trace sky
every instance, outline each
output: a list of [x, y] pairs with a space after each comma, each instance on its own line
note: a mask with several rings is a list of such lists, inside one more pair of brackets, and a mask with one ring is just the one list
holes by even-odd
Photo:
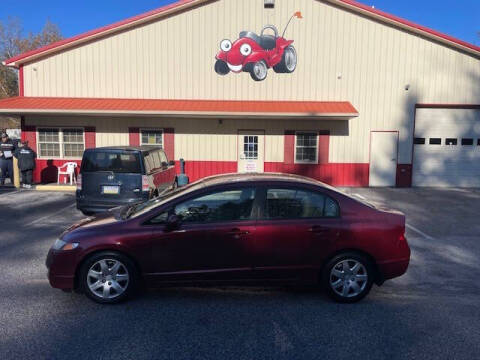
[[[132, 1], [114, 0], [0, 0], [0, 21], [5, 21], [9, 16], [21, 18], [25, 32], [39, 32], [48, 19], [60, 26], [63, 37], [70, 37], [159, 7], [175, 1], [169, 0], [138, 0]], [[376, 6], [376, 8], [458, 38], [476, 45], [480, 45], [480, 0], [367, 0], [362, 0], [364, 4]]]

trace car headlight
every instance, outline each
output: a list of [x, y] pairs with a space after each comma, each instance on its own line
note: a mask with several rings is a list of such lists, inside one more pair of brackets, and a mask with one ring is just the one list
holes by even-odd
[[69, 250], [73, 250], [78, 247], [79, 244], [77, 243], [68, 243], [62, 240], [58, 239], [57, 239], [54, 244], [53, 243], [52, 249], [59, 251], [60, 250], [68, 251]]

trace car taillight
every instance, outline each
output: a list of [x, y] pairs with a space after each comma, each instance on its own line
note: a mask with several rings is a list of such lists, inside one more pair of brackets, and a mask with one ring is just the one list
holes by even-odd
[[77, 181], [76, 179], [77, 185], [77, 190], [80, 191], [82, 190], [82, 176], [80, 173], [77, 177]]
[[404, 234], [402, 234], [403, 235], [400, 235], [398, 240], [400, 241], [398, 242], [405, 242], [406, 240], [406, 238]]
[[149, 184], [148, 181], [148, 176], [144, 175], [142, 177], [142, 191], [147, 192], [150, 190]]

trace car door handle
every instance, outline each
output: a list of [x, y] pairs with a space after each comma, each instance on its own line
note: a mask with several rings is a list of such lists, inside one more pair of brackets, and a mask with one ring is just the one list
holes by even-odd
[[328, 232], [329, 230], [329, 229], [324, 227], [318, 226], [314, 226], [310, 228], [309, 231], [310, 232], [317, 234], [323, 234]]
[[249, 231], [239, 230], [241, 229], [235, 228], [228, 232], [229, 235], [233, 235], [236, 239], [237, 238], [242, 235], [248, 235], [249, 233]]

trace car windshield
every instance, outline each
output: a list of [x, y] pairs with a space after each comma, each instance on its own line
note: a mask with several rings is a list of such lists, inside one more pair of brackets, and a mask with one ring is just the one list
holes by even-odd
[[84, 154], [81, 171], [84, 172], [93, 172], [106, 171], [118, 173], [142, 173], [141, 167], [140, 156], [139, 152], [113, 151], [89, 151]]

